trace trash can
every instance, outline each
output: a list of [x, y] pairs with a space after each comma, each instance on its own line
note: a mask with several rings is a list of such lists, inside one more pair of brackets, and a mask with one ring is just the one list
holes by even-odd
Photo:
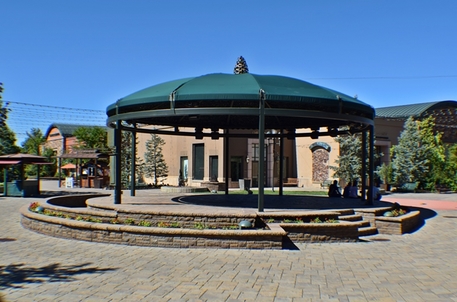
[[250, 190], [250, 184], [251, 180], [249, 179], [239, 179], [239, 186], [240, 190], [246, 190], [246, 191]]
[[74, 186], [74, 179], [71, 177], [67, 177], [65, 180], [65, 187], [68, 188], [73, 188]]

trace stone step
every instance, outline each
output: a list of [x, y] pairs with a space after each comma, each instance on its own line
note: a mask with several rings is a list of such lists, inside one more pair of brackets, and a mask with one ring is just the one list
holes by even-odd
[[361, 220], [363, 221], [357, 221], [359, 222], [361, 226], [359, 227], [370, 227], [371, 225], [369, 221]]
[[336, 211], [340, 213], [340, 215], [352, 215], [354, 214], [354, 210], [352, 209], [340, 209]]
[[340, 215], [339, 218], [340, 220], [349, 221], [359, 221], [363, 220], [363, 219], [362, 215], [357, 214], [354, 214], [350, 215]]
[[377, 234], [378, 232], [377, 228], [372, 226], [367, 226], [365, 227], [361, 227], [357, 230], [359, 230], [359, 237], [362, 236], [367, 236]]

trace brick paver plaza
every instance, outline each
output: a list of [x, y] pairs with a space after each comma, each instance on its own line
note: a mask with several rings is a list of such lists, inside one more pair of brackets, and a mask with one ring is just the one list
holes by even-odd
[[[19, 207], [37, 200], [36, 198], [0, 198], [0, 291], [5, 301], [457, 301], [457, 194], [435, 194], [428, 198], [446, 199], [449, 205], [447, 210], [437, 206], [425, 223], [417, 232], [400, 236], [388, 235], [377, 235], [375, 241], [352, 243], [298, 244], [299, 250], [240, 250], [151, 248], [86, 242], [54, 238], [38, 234], [22, 228], [20, 221]], [[432, 200], [421, 200], [419, 204], [433, 208]], [[409, 203], [417, 199], [409, 196]]]

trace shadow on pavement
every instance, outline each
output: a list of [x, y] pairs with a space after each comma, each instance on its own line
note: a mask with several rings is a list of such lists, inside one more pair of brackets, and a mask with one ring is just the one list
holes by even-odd
[[83, 274], [92, 274], [115, 270], [118, 268], [99, 268], [95, 266], [88, 266], [93, 263], [86, 263], [78, 265], [63, 265], [56, 263], [41, 267], [25, 266], [27, 265], [23, 264], [12, 264], [5, 266], [0, 266], [0, 290], [8, 288], [23, 288], [25, 285], [34, 283], [57, 282], [70, 282], [76, 280], [75, 276]]
[[408, 208], [412, 211], [419, 211], [420, 213], [420, 224], [415, 228], [409, 232], [407, 233], [413, 233], [421, 229], [425, 224], [426, 220], [430, 219], [437, 216], [437, 212], [434, 211], [430, 209], [425, 208], [408, 206]]
[[[313, 210], [334, 209], [361, 208], [386, 207], [390, 207], [393, 203], [380, 201], [375, 203], [375, 205], [366, 205], [364, 200], [356, 199], [331, 198], [324, 196], [284, 195], [286, 196], [272, 195], [264, 195], [264, 207], [267, 209], [309, 209]], [[172, 201], [180, 203], [204, 206], [229, 207], [240, 208], [258, 208], [258, 195], [236, 195], [238, 194], [228, 195], [215, 194], [203, 195], [198, 195], [174, 197]]]
[[103, 193], [99, 192], [89, 192], [91, 191], [84, 192], [80, 192], [74, 191], [76, 192], [66, 191], [41, 191], [39, 196], [37, 197], [42, 198], [47, 198], [57, 196], [73, 195], [77, 195], [98, 194], [103, 195]]

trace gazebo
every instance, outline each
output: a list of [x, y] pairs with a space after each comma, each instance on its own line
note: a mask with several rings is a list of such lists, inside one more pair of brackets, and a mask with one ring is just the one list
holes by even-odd
[[[373, 158], [374, 124], [375, 111], [371, 106], [345, 94], [298, 79], [275, 75], [260, 75], [248, 73], [234, 74], [215, 73], [200, 76], [175, 80], [148, 87], [125, 97], [107, 107], [107, 125], [115, 130], [116, 161], [115, 170], [115, 186], [114, 203], [121, 203], [121, 190], [120, 175], [121, 131], [152, 133], [163, 135], [193, 136], [197, 138], [210, 137], [214, 139], [224, 138], [224, 155], [225, 193], [228, 194], [228, 167], [229, 137], [258, 137], [260, 144], [267, 138], [278, 138], [280, 143], [280, 158], [283, 151], [282, 144], [283, 140], [298, 137], [336, 136], [340, 134], [361, 132], [369, 134], [369, 165], [363, 164], [363, 176], [368, 170], [369, 186], [373, 186], [373, 178], [374, 162]], [[264, 187], [263, 183], [264, 167], [260, 164], [259, 171], [258, 211], [263, 211]], [[168, 126], [170, 130], [146, 128], [151, 125], [158, 126]], [[362, 136], [363, 151], [367, 149], [366, 135]], [[259, 147], [259, 158], [264, 158], [264, 149]], [[238, 129], [251, 130], [251, 133], [236, 133]], [[367, 156], [366, 151], [362, 157], [365, 164]], [[368, 196], [368, 202], [372, 202], [372, 196]], [[282, 194], [282, 183], [280, 183], [280, 194]], [[183, 132], [183, 128], [193, 130]], [[280, 131], [267, 131], [275, 128]], [[365, 186], [365, 178], [361, 184]], [[363, 195], [366, 187], [362, 187]]]
[[[0, 167], [4, 167], [4, 196], [8, 196], [25, 197], [35, 196], [39, 195], [40, 191], [40, 182], [39, 169], [37, 170], [37, 179], [26, 180], [24, 176], [24, 166], [29, 164], [36, 165], [47, 165], [52, 163], [46, 162], [46, 157], [36, 155], [26, 154], [12, 154], [8, 155], [4, 155], [0, 156]], [[19, 179], [8, 183], [8, 179], [7, 166], [15, 166], [16, 164], [19, 168]]]

